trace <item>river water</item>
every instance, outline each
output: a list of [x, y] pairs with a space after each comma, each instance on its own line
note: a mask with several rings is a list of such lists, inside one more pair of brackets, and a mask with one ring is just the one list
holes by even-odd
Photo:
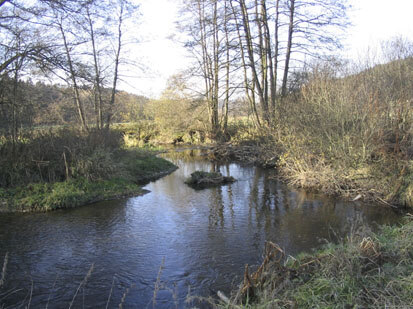
[[[0, 214], [0, 264], [8, 251], [8, 262], [4, 286], [0, 288], [0, 307], [63, 308], [91, 308], [116, 308], [122, 303], [124, 308], [183, 308], [188, 295], [214, 296], [219, 289], [227, 293], [240, 282], [245, 264], [256, 265], [260, 263], [265, 242], [269, 240], [278, 244], [290, 255], [317, 248], [327, 240], [332, 241], [345, 237], [356, 224], [362, 223], [374, 229], [379, 225], [399, 222], [400, 217], [387, 208], [355, 202], [346, 202], [289, 188], [284, 184], [274, 179], [273, 171], [234, 163], [219, 165], [208, 162], [201, 156], [199, 150], [185, 150], [163, 155], [180, 167], [177, 171], [144, 187], [151, 192], [143, 196], [119, 200], [102, 202], [83, 207], [46, 213], [26, 214]], [[194, 170], [221, 171], [224, 175], [236, 177], [237, 181], [229, 185], [196, 191], [182, 183]]]

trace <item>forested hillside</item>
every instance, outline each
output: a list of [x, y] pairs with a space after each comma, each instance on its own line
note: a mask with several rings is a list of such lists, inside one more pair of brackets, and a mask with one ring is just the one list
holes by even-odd
[[[4, 135], [10, 134], [13, 121], [13, 114], [15, 123], [18, 129], [23, 129], [26, 131], [43, 126], [51, 126], [66, 125], [75, 126], [79, 123], [79, 119], [74, 103], [73, 105], [72, 89], [66, 86], [60, 85], [50, 85], [39, 82], [35, 83], [31, 81], [19, 81], [17, 87], [18, 105], [13, 110], [13, 83], [11, 80], [3, 79], [1, 88], [0, 121], [0, 127]], [[116, 92], [117, 102], [113, 112], [113, 122], [132, 122], [145, 118], [144, 111], [145, 104], [150, 100], [146, 97], [135, 95], [122, 91]], [[85, 115], [88, 124], [92, 126], [95, 124], [94, 112], [93, 89], [84, 87], [79, 91], [81, 99], [84, 103]], [[110, 89], [102, 89], [102, 98], [107, 99], [110, 95]], [[108, 107], [104, 105], [104, 113]]]

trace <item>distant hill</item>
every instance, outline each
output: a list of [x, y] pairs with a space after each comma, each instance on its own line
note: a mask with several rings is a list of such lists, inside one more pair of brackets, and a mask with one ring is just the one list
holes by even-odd
[[[17, 88], [18, 94], [18, 102], [12, 102], [8, 95], [13, 89], [13, 82], [3, 79], [0, 96], [0, 128], [2, 127], [1, 123], [10, 123], [13, 116], [13, 109], [18, 110], [19, 114], [24, 116], [19, 118], [19, 126], [32, 126], [61, 125], [78, 123], [78, 116], [75, 104], [73, 98], [72, 89], [61, 85], [49, 85], [41, 82], [33, 83], [31, 80], [27, 81], [20, 81]], [[114, 109], [113, 122], [124, 122], [135, 121], [139, 118], [143, 118], [143, 110], [144, 106], [149, 100], [148, 98], [123, 91], [117, 91], [116, 102]], [[92, 89], [85, 87], [81, 88], [81, 98], [84, 104], [86, 116], [89, 123], [95, 123], [94, 98]], [[104, 89], [103, 93], [104, 109], [105, 110], [109, 101], [111, 89]]]

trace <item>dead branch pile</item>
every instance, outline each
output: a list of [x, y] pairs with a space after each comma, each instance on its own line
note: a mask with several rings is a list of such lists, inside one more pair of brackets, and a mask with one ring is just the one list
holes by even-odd
[[309, 280], [314, 272], [319, 268], [324, 258], [328, 257], [328, 255], [321, 256], [302, 261], [297, 265], [298, 261], [296, 261], [291, 265], [289, 267], [285, 265], [286, 255], [284, 251], [276, 244], [270, 241], [265, 244], [265, 254], [263, 262], [260, 266], [254, 273], [250, 274], [249, 267], [247, 264], [245, 267], [243, 282], [235, 297], [233, 303], [237, 304], [238, 303], [254, 302], [260, 291], [271, 291], [273, 298], [283, 293], [284, 290], [294, 285], [293, 281], [299, 277], [305, 281]]
[[265, 256], [263, 261], [259, 268], [253, 273], [249, 275], [249, 268], [248, 263], [245, 267], [243, 283], [237, 294], [234, 302], [236, 303], [240, 301], [242, 302], [254, 300], [259, 290], [267, 289], [271, 284], [271, 290], [276, 293], [285, 288], [294, 277], [296, 277], [296, 270], [289, 268], [284, 265], [285, 257], [285, 252], [277, 245], [271, 242], [267, 242], [265, 248]]
[[266, 167], [274, 167], [278, 159], [278, 156], [274, 150], [275, 149], [268, 149], [263, 145], [259, 145], [253, 142], [244, 142], [241, 144], [236, 144], [228, 143], [220, 144], [211, 148], [210, 152], [208, 154], [208, 159], [215, 161], [238, 161], [251, 164], [254, 164]]
[[201, 171], [197, 171], [193, 173], [192, 173], [190, 178], [189, 178], [184, 182], [187, 184], [191, 186], [200, 187], [205, 187], [231, 183], [236, 181], [234, 178], [230, 176], [224, 176], [219, 172], [210, 172], [212, 173]]

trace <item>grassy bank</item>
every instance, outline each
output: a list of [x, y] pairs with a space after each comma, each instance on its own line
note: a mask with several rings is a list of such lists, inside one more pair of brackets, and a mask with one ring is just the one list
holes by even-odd
[[408, 218], [406, 223], [400, 227], [385, 226], [376, 234], [364, 231], [354, 231], [342, 244], [336, 245], [330, 244], [321, 250], [311, 254], [304, 254], [294, 258], [290, 256], [286, 257], [283, 251], [275, 245], [267, 246], [266, 257], [262, 266], [257, 272], [249, 275], [239, 291], [234, 293], [229, 303], [221, 304], [217, 307], [228, 308], [367, 308], [390, 307], [405, 308], [413, 306], [413, 244], [411, 240], [413, 236], [413, 223], [412, 218]]
[[102, 200], [134, 195], [141, 195], [143, 191], [140, 186], [124, 179], [119, 179], [103, 180], [92, 182], [85, 179], [78, 179], [61, 182], [49, 183], [37, 183], [22, 187], [18, 187], [5, 190], [0, 190], [1, 211], [17, 212], [46, 211], [62, 208], [71, 208]]
[[71, 129], [58, 129], [57, 131], [39, 132], [24, 139], [15, 144], [7, 143], [0, 145], [0, 151], [3, 155], [1, 159], [0, 192], [0, 211], [14, 212], [45, 211], [79, 206], [98, 201], [142, 194], [141, 184], [160, 177], [175, 170], [176, 166], [166, 160], [156, 157], [154, 152], [136, 148], [124, 148], [122, 142], [122, 135], [117, 132], [92, 132], [86, 133]]

